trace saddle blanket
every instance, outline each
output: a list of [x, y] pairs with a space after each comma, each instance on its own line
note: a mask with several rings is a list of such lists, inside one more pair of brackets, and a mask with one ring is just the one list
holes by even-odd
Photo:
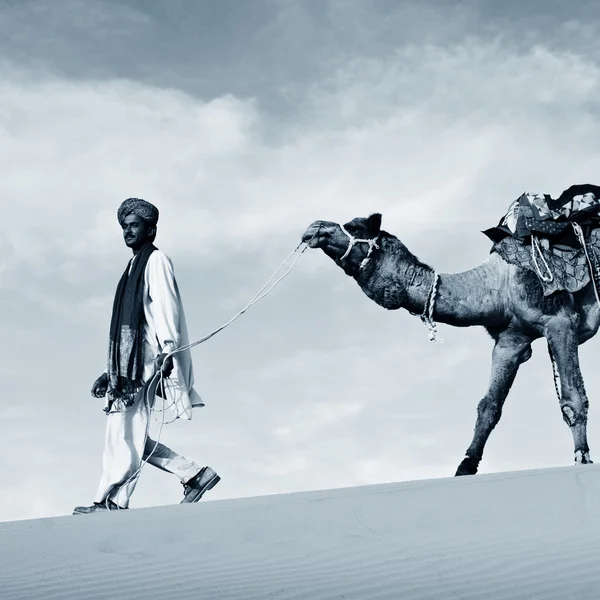
[[[537, 275], [546, 296], [562, 289], [573, 293], [585, 287], [590, 282], [590, 272], [584, 248], [577, 250], [564, 250], [542, 243], [534, 249], [531, 244], [525, 244], [521, 241], [511, 237], [507, 237], [493, 245], [492, 252], [496, 252], [508, 263], [531, 270]], [[587, 250], [595, 270], [600, 263], [600, 229], [594, 229], [586, 242]]]

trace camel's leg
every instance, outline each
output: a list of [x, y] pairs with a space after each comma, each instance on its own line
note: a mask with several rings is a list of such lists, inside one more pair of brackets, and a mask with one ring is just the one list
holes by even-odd
[[470, 475], [476, 473], [488, 438], [500, 419], [503, 405], [516, 376], [519, 366], [531, 357], [531, 338], [515, 331], [507, 330], [498, 335], [492, 355], [492, 368], [489, 386], [486, 394], [478, 406], [478, 413], [473, 440], [466, 453], [465, 457], [458, 468], [455, 475]]
[[574, 441], [575, 462], [579, 464], [591, 463], [587, 438], [587, 423], [588, 401], [580, 369], [578, 353], [578, 317], [555, 317], [547, 324], [545, 332], [551, 353], [556, 363], [560, 381], [560, 404], [563, 418], [571, 430]]

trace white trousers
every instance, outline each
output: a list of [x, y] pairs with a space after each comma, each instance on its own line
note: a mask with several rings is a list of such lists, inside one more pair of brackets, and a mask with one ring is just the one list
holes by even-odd
[[152, 440], [148, 435], [151, 412], [144, 399], [142, 389], [135, 404], [126, 411], [110, 413], [106, 416], [107, 420], [105, 443], [103, 454], [103, 472], [94, 502], [100, 503], [110, 499], [122, 508], [128, 508], [130, 499], [138, 480], [143, 462], [176, 475], [184, 484], [202, 469], [197, 464], [179, 455], [163, 444]]

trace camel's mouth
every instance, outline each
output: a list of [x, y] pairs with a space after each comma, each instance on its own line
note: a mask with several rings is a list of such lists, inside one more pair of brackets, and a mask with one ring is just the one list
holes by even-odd
[[309, 247], [314, 249], [319, 247], [322, 246], [324, 240], [317, 235], [318, 236], [303, 237], [303, 240]]
[[314, 221], [307, 229], [302, 236], [302, 242], [307, 244], [311, 248], [318, 248], [323, 246], [326, 241], [328, 234], [326, 221]]

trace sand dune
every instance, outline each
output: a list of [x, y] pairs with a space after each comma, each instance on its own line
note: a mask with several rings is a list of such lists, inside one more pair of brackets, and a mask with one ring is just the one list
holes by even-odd
[[320, 491], [162, 507], [86, 516], [72, 516], [0, 523], [0, 596], [1, 600], [184, 599], [357, 599], [432, 600], [437, 599], [576, 600], [600, 599], [600, 466], [590, 465]]

